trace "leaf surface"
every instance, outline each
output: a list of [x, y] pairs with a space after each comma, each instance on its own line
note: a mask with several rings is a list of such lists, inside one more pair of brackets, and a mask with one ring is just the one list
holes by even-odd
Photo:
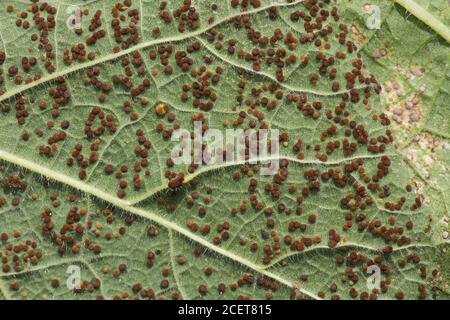
[[[60, 0], [34, 4], [16, 2], [0, 10], [4, 60], [2, 64], [0, 134], [1, 181], [0, 200], [0, 258], [0, 299], [247, 299], [430, 299], [448, 296], [448, 243], [441, 234], [448, 229], [449, 155], [448, 108], [449, 46], [439, 35], [392, 1], [375, 1], [383, 13], [381, 30], [367, 30], [364, 1], [248, 1], [220, 1], [215, 6], [209, 1], [170, 1], [166, 8], [157, 1], [98, 1], [81, 3], [81, 26], [73, 31], [67, 24], [72, 3]], [[279, 171], [273, 176], [261, 175], [262, 165], [235, 161], [212, 165], [172, 164], [171, 157], [177, 142], [170, 139], [177, 127], [193, 131], [194, 120], [225, 134], [226, 129], [271, 128], [280, 131]], [[448, 8], [431, 0], [419, 3], [448, 26]], [[381, 289], [372, 291], [367, 284], [371, 264], [381, 268]], [[68, 289], [69, 267], [80, 267], [81, 287]], [[172, 184], [182, 174], [181, 184]]]

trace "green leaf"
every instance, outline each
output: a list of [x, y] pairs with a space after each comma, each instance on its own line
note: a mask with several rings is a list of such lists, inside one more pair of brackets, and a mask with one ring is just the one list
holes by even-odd
[[[167, 7], [154, 0], [126, 0], [116, 5], [104, 0], [80, 4], [82, 27], [68, 28], [71, 2], [62, 0], [33, 4], [12, 2], [0, 8], [1, 39], [5, 60], [1, 62], [0, 131], [1, 188], [0, 193], [0, 299], [346, 299], [445, 298], [448, 293], [448, 241], [442, 238], [449, 205], [444, 200], [449, 191], [448, 112], [445, 103], [448, 92], [448, 43], [427, 26], [390, 1], [374, 1], [381, 9], [382, 29], [367, 30], [363, 1], [248, 1], [170, 1]], [[261, 175], [261, 164], [234, 161], [211, 165], [171, 164], [172, 152], [177, 143], [169, 138], [178, 127], [192, 131], [195, 119], [225, 135], [227, 129], [267, 128], [280, 130], [279, 169], [273, 177]], [[394, 110], [419, 95], [419, 121], [397, 122]], [[373, 290], [368, 285], [370, 265], [381, 268], [381, 289]], [[420, 138], [429, 134], [440, 141], [431, 151], [428, 143], [413, 143], [412, 134]], [[431, 160], [425, 173], [418, 171], [419, 160], [428, 160], [417, 151], [419, 145]], [[437, 3], [419, 3], [435, 17], [443, 10]], [[73, 270], [79, 270], [81, 285], [77, 288], [70, 287]], [[175, 188], [174, 176], [184, 174]], [[447, 14], [437, 18], [447, 25]], [[404, 94], [391, 96], [402, 88]]]

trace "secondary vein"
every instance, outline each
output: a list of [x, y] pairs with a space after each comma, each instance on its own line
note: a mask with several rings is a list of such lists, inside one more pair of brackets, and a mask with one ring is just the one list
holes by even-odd
[[395, 0], [395, 2], [399, 4], [416, 17], [432, 29], [449, 43], [450, 43], [450, 29], [421, 6], [412, 0]]

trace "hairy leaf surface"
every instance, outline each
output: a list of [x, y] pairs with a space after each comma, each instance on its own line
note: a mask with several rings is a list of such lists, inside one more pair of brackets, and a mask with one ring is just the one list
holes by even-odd
[[[7, 1], [0, 5], [1, 44], [0, 49], [0, 157], [1, 163], [0, 216], [0, 299], [448, 299], [449, 264], [448, 249], [450, 138], [448, 99], [450, 92], [449, 45], [446, 39], [450, 19], [448, 1], [372, 1], [381, 12], [380, 29], [369, 29], [366, 22], [370, 14], [366, 1], [291, 0], [271, 1], [167, 1], [143, 0], [70, 2], [72, 1]], [[201, 121], [204, 129], [217, 129], [225, 135], [227, 129], [279, 129], [279, 155], [271, 159], [279, 162], [280, 169], [272, 176], [261, 175], [264, 163], [245, 163], [235, 160], [217, 164], [174, 164], [172, 133], [180, 127], [193, 133], [195, 121]], [[370, 287], [371, 265], [380, 269], [381, 288]], [[74, 267], [81, 276], [79, 287], [71, 286]], [[72, 15], [81, 12], [80, 25], [73, 28]], [[418, 4], [428, 15], [421, 15], [413, 10]]]

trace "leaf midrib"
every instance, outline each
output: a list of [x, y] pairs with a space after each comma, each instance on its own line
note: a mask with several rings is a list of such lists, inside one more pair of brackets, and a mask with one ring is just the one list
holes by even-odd
[[[0, 159], [26, 169], [32, 172], [46, 177], [75, 189], [81, 192], [85, 192], [99, 199], [109, 203], [123, 210], [157, 223], [171, 231], [172, 230], [200, 244], [206, 248], [259, 273], [278, 281], [288, 287], [294, 287], [293, 281], [284, 278], [268, 270], [274, 265], [265, 266], [261, 266], [229, 251], [213, 244], [201, 237], [193, 233], [174, 222], [168, 220], [153, 212], [132, 206], [145, 199], [145, 198], [129, 201], [120, 199], [110, 194], [81, 181], [53, 170], [21, 157], [2, 150], [0, 150]], [[321, 165], [331, 165], [361, 158], [377, 158], [386, 154], [362, 156], [349, 158], [345, 158], [338, 161], [327, 163], [320, 162]], [[186, 177], [188, 180], [199, 175], [218, 168], [205, 167], [205, 170], [198, 170], [195, 174]], [[320, 300], [320, 297], [305, 289], [298, 288], [296, 289], [312, 298]], [[320, 164], [315, 161], [304, 161], [288, 157], [289, 161], [302, 164], [311, 164], [313, 163]], [[168, 187], [161, 186], [145, 197], [150, 197]], [[370, 250], [378, 250], [380, 249], [369, 247], [363, 247]], [[224, 166], [236, 165], [240, 163], [229, 163]], [[275, 158], [270, 159], [275, 161]]]
[[[175, 223], [167, 220], [152, 212], [137, 208], [131, 205], [126, 201], [115, 197], [105, 192], [66, 175], [54, 171], [28, 160], [7, 152], [0, 150], [0, 159], [24, 168], [41, 175], [76, 189], [82, 192], [88, 193], [99, 199], [107, 202], [116, 207], [133, 214], [155, 222], [168, 229], [174, 231], [200, 244], [206, 248], [230, 259], [244, 266], [279, 282], [288, 287], [293, 287], [292, 281], [284, 278], [244, 258], [212, 244], [206, 240]], [[304, 289], [297, 289], [302, 293], [312, 298], [320, 300], [318, 296], [311, 292]]]

